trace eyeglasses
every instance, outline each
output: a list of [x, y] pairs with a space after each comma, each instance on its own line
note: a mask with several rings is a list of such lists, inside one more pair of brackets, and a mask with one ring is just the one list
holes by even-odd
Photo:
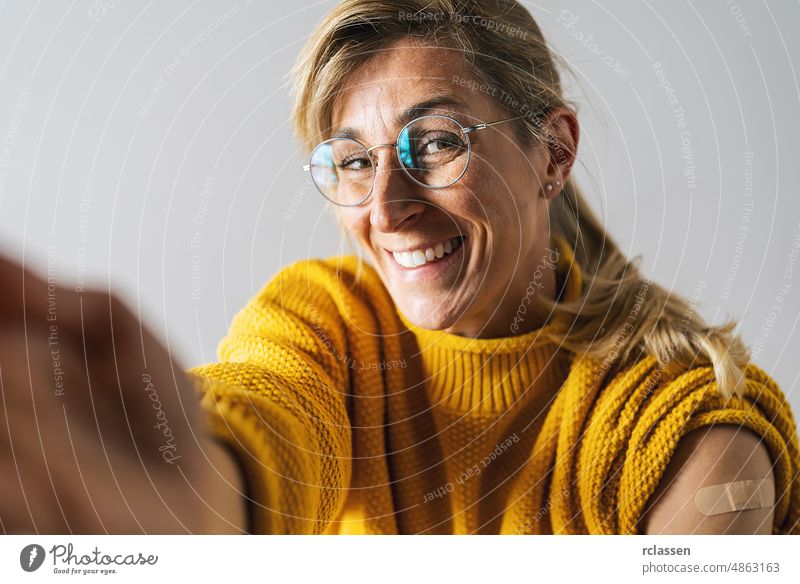
[[374, 145], [368, 148], [353, 138], [333, 138], [322, 142], [312, 150], [308, 164], [303, 166], [304, 171], [310, 172], [312, 180], [324, 197], [334, 204], [346, 207], [358, 206], [368, 199], [374, 187], [376, 163], [372, 156], [373, 150], [383, 147], [393, 147], [404, 171], [415, 183], [429, 189], [440, 189], [450, 186], [462, 178], [468, 167], [471, 156], [470, 133], [525, 117], [521, 116], [465, 127], [451, 116], [434, 114], [416, 118], [402, 128], [395, 143]]

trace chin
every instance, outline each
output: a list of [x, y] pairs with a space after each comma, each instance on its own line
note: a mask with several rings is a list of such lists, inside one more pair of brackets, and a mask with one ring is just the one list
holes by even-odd
[[454, 325], [457, 320], [449, 310], [445, 312], [441, 310], [446, 304], [442, 302], [442, 298], [431, 299], [431, 302], [425, 301], [408, 303], [401, 300], [396, 302], [399, 309], [406, 318], [417, 327], [432, 330], [441, 330], [446, 329]]

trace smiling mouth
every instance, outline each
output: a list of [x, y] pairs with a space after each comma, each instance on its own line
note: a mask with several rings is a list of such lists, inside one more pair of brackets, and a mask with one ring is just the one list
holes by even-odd
[[395, 252], [391, 253], [396, 263], [404, 268], [411, 269], [418, 268], [427, 264], [434, 263], [459, 249], [463, 244], [465, 236], [458, 236], [449, 239], [432, 247], [423, 248], [411, 251]]

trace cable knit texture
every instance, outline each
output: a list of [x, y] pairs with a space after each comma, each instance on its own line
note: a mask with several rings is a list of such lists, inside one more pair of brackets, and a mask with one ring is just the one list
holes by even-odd
[[[245, 470], [251, 502], [251, 529], [257, 533], [394, 533], [633, 534], [682, 436], [699, 427], [723, 423], [747, 427], [761, 436], [772, 457], [777, 499], [772, 532], [800, 534], [800, 455], [795, 421], [787, 400], [773, 380], [752, 363], [747, 368], [746, 396], [725, 402], [718, 393], [711, 367], [698, 367], [677, 376], [666, 376], [650, 356], [610, 378], [599, 362], [574, 356], [543, 337], [548, 328], [566, 325], [557, 317], [538, 330], [502, 338], [474, 339], [414, 327], [397, 309], [375, 270], [350, 255], [297, 262], [281, 270], [236, 316], [218, 347], [219, 362], [191, 368], [209, 430], [233, 448]], [[564, 298], [578, 298], [584, 282], [569, 246], [559, 238], [557, 268]]]

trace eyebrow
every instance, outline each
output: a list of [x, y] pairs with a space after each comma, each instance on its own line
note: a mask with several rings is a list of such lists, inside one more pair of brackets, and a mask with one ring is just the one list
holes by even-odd
[[[463, 109], [467, 108], [467, 104], [460, 99], [450, 94], [440, 94], [413, 105], [405, 110], [394, 116], [392, 120], [395, 127], [401, 128], [416, 118], [427, 114], [436, 109], [459, 108]], [[352, 127], [346, 127], [339, 130], [330, 137], [333, 138], [349, 138], [359, 140], [362, 135], [359, 129]]]

